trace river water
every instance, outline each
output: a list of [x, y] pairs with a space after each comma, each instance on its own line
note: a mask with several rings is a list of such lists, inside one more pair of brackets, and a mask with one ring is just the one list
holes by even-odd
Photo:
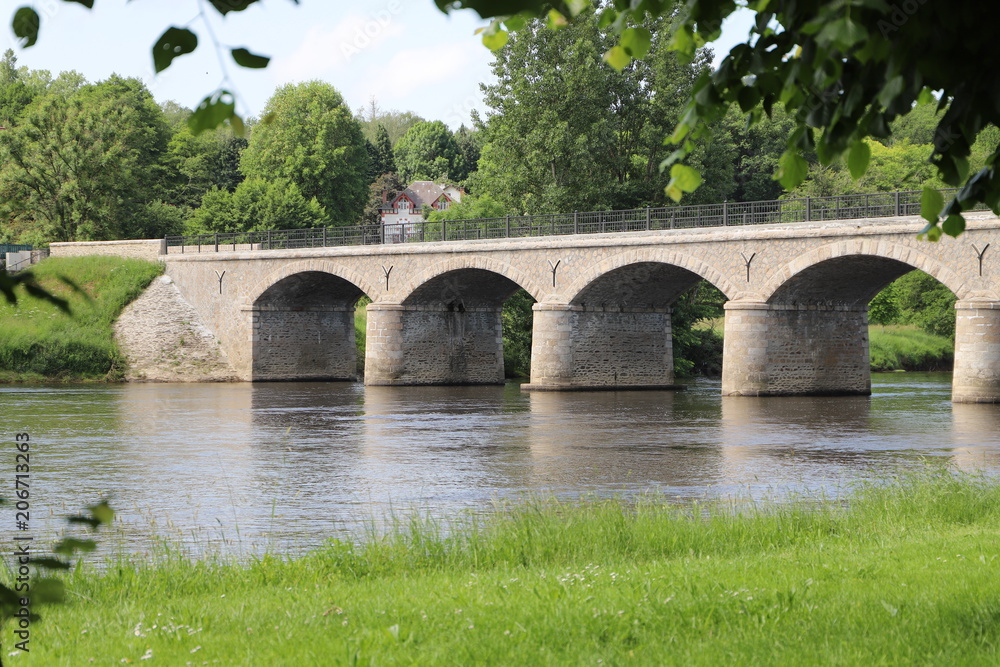
[[[652, 491], [670, 498], [734, 497], [772, 502], [794, 495], [842, 496], [854, 484], [935, 463], [970, 471], [1000, 472], [1000, 406], [950, 404], [947, 373], [874, 375], [872, 397], [816, 398], [721, 398], [718, 381], [702, 380], [679, 392], [522, 393], [516, 383], [501, 387], [366, 387], [353, 383], [153, 384], [0, 387], [0, 415], [4, 444], [0, 475], [13, 479], [14, 432], [31, 435], [31, 528], [42, 541], [62, 530], [62, 517], [107, 496], [119, 515], [114, 529], [102, 538], [103, 550], [146, 553], [167, 541], [194, 557], [214, 553], [241, 558], [268, 550], [284, 554], [302, 553], [331, 537], [355, 538], [390, 516], [403, 517], [415, 512], [443, 519], [490, 511], [494, 503], [531, 496], [630, 495]], [[13, 509], [6, 506], [3, 520], [13, 526]]]

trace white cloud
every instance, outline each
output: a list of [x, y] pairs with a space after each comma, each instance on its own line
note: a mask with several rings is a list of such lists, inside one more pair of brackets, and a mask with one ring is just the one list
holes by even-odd
[[400, 50], [387, 63], [369, 66], [362, 78], [370, 89], [369, 93], [381, 100], [389, 101], [407, 98], [417, 92], [427, 94], [433, 86], [445, 88], [451, 86], [470, 62], [482, 57], [478, 50], [484, 48], [474, 42], [467, 41], [451, 44], [434, 44], [426, 47]]
[[365, 15], [352, 13], [331, 28], [321, 26], [309, 28], [298, 47], [289, 55], [276, 57], [270, 67], [274, 76], [279, 82], [296, 81], [325, 77], [352, 64], [355, 59], [393, 38], [398, 38], [403, 32], [403, 24], [398, 11], [399, 4], [390, 2], [387, 8]]

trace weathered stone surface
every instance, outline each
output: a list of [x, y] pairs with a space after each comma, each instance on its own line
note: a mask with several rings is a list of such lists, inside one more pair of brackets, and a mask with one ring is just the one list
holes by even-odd
[[114, 325], [115, 338], [127, 361], [126, 378], [131, 381], [182, 382], [231, 381], [238, 379], [214, 334], [201, 324], [194, 308], [184, 300], [169, 276], [161, 276], [154, 281], [141, 296], [126, 307]]

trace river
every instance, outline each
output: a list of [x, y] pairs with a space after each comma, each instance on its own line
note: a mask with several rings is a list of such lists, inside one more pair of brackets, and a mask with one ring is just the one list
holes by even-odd
[[[718, 381], [700, 380], [683, 392], [522, 393], [516, 383], [500, 387], [370, 387], [349, 383], [167, 384], [0, 386], [0, 418], [5, 434], [4, 478], [14, 478], [14, 432], [31, 434], [31, 527], [41, 542], [62, 530], [62, 517], [106, 496], [118, 513], [116, 526], [102, 537], [103, 551], [146, 554], [168, 543], [190, 555], [218, 554], [242, 558], [268, 550], [284, 554], [302, 553], [331, 537], [355, 538], [392, 516], [403, 517], [415, 512], [442, 519], [490, 511], [494, 503], [534, 496], [628, 495], [651, 492], [678, 499], [729, 497], [776, 503], [791, 495], [838, 497], [859, 481], [879, 479], [932, 463], [969, 471], [1000, 472], [1000, 406], [950, 404], [948, 374], [875, 374], [872, 397], [816, 398], [720, 398]], [[1, 514], [13, 526], [13, 508]]]

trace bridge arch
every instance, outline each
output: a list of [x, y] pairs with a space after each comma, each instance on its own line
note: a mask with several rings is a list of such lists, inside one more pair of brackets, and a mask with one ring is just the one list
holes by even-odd
[[[809, 283], [844, 286], [843, 275], [846, 270], [861, 271], [851, 276], [855, 278], [867, 273], [867, 280], [873, 284], [884, 281], [868, 298], [865, 305], [888, 283], [911, 270], [918, 269], [930, 275], [947, 287], [960, 299], [968, 298], [966, 283], [956, 272], [940, 261], [917, 249], [892, 243], [884, 240], [848, 239], [821, 246], [795, 258], [771, 274], [759, 292], [763, 300], [770, 302], [787, 300], [793, 291], [803, 293]], [[863, 299], [866, 291], [858, 284], [857, 294], [852, 300]], [[842, 289], [843, 297], [849, 298], [848, 292]]]
[[759, 292], [759, 301], [744, 300], [727, 303], [722, 385], [723, 395], [867, 395], [871, 393], [868, 314], [869, 303], [885, 286], [915, 269], [924, 271], [960, 297], [964, 296], [967, 288], [956, 272], [919, 249], [881, 240], [858, 238], [828, 243], [789, 261], [769, 276]]
[[450, 258], [435, 263], [419, 273], [406, 283], [401, 290], [403, 303], [412, 303], [427, 297], [420, 291], [426, 291], [428, 285], [433, 285], [435, 280], [448, 280], [456, 277], [465, 271], [470, 276], [484, 277], [487, 273], [506, 280], [516, 286], [510, 293], [515, 292], [517, 288], [524, 289], [535, 301], [539, 300], [544, 289], [531, 275], [502, 260], [483, 256], [474, 256], [465, 258]]
[[327, 274], [341, 279], [357, 287], [360, 292], [372, 296], [379, 292], [379, 285], [374, 283], [365, 276], [339, 263], [324, 259], [314, 259], [295, 261], [283, 264], [254, 283], [248, 288], [245, 298], [245, 304], [251, 306], [256, 303], [263, 293], [284, 279], [299, 274], [314, 272]]
[[295, 380], [348, 380], [357, 378], [358, 363], [354, 313], [357, 300], [366, 293], [363, 288], [341, 275], [327, 262], [319, 260], [292, 263], [273, 272], [251, 287], [249, 308], [251, 320], [251, 376], [254, 381]]
[[[673, 250], [660, 248], [635, 248], [613, 255], [585, 268], [562, 292], [566, 303], [578, 303], [605, 278], [616, 274], [637, 293], [641, 276], [650, 281], [656, 278], [682, 281], [689, 286], [699, 279], [703, 279], [712, 284], [730, 299], [738, 293], [738, 289], [724, 273], [702, 259]], [[641, 267], [639, 275], [628, 273], [629, 267]], [[681, 289], [673, 297], [685, 290]]]

